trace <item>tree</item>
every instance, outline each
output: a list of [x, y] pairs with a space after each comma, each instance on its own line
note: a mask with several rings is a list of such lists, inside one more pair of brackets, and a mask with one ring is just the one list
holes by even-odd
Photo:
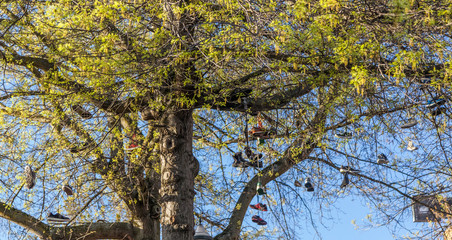
[[[450, 3], [446, 1], [278, 1], [88, 1], [22, 1], [1, 2], [1, 51], [3, 67], [1, 102], [2, 187], [0, 216], [19, 225], [41, 239], [161, 239], [192, 239], [195, 216], [216, 228], [217, 240], [258, 237], [263, 231], [241, 232], [248, 206], [256, 194], [258, 182], [268, 187], [269, 199], [277, 203], [282, 216], [294, 215], [302, 199], [292, 188], [293, 174], [309, 176], [316, 187], [314, 198], [320, 206], [348, 194], [365, 195], [372, 203], [384, 223], [397, 222], [398, 211], [410, 205], [414, 195], [445, 196], [450, 186], [450, 77]], [[265, 152], [267, 156], [262, 169], [250, 167], [241, 174], [231, 168], [231, 155], [249, 145], [253, 152]], [[86, 222], [59, 227], [42, 222], [47, 212], [62, 208], [71, 215], [71, 221]], [[267, 143], [262, 146], [249, 130], [260, 122], [277, 131], [269, 133]], [[32, 190], [25, 190], [22, 170], [29, 164], [37, 173], [37, 184]], [[339, 173], [342, 164], [362, 170], [349, 175], [351, 186], [341, 189], [338, 184], [344, 175]], [[293, 239], [297, 226], [287, 220], [279, 222], [282, 236]], [[401, 152], [411, 140], [423, 146], [415, 153]], [[401, 131], [399, 120], [412, 119], [421, 124]], [[60, 188], [70, 183], [76, 191], [75, 197], [65, 197]], [[331, 137], [344, 129], [354, 137], [349, 140]], [[389, 155], [388, 164], [376, 164], [378, 153]], [[424, 103], [432, 98], [443, 102], [426, 107]], [[431, 235], [441, 233], [444, 222], [438, 225]], [[129, 151], [123, 149], [134, 145], [139, 147]]]

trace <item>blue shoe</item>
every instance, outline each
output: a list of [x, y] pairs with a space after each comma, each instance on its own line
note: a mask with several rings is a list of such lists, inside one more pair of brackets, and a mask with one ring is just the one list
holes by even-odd
[[428, 108], [433, 108], [439, 106], [440, 106], [446, 103], [446, 100], [443, 98], [434, 98], [431, 100], [427, 101], [426, 105], [424, 105]]

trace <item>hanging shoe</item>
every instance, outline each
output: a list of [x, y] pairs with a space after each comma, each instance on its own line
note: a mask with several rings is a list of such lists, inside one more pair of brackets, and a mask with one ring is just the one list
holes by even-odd
[[377, 163], [380, 164], [388, 164], [389, 162], [385, 154], [382, 153], [378, 155], [377, 158]]
[[295, 186], [298, 187], [302, 187], [302, 184], [297, 180], [295, 180], [294, 183]]
[[130, 144], [126, 147], [123, 149], [126, 151], [131, 151], [139, 147], [139, 146], [133, 143]]
[[251, 149], [249, 147], [245, 147], [245, 153], [248, 158], [252, 161], [257, 161], [262, 159], [263, 158], [263, 154], [261, 153], [257, 154], [253, 153]]
[[305, 183], [304, 185], [308, 192], [313, 192], [314, 190], [313, 186], [311, 182], [310, 178], [306, 178]]
[[84, 143], [80, 146], [74, 146], [69, 149], [70, 152], [73, 153], [77, 153], [85, 150], [88, 149], [89, 145], [86, 141], [85, 143]]
[[260, 126], [256, 127], [252, 127], [250, 131], [247, 133], [253, 137], [261, 137], [265, 136], [266, 132], [266, 129], [262, 127], [258, 127]]
[[266, 193], [263, 187], [259, 181], [257, 184], [257, 191], [258, 195], [265, 195]]
[[343, 179], [343, 180], [340, 186], [341, 188], [345, 188], [349, 183], [348, 173], [345, 173]]
[[354, 174], [359, 173], [359, 170], [354, 169], [349, 166], [341, 166], [340, 171], [342, 173], [347, 173]]
[[444, 108], [437, 108], [431, 111], [430, 112], [431, 116], [437, 116], [443, 113], [443, 111], [444, 113], [446, 109]]
[[136, 134], [133, 134], [131, 138], [130, 139], [130, 144], [126, 146], [124, 150], [127, 151], [131, 151], [139, 147], [136, 143], [137, 143], [136, 138]]
[[70, 219], [58, 213], [55, 214], [49, 213], [48, 218], [47, 216], [48, 221], [61, 222], [68, 222]]
[[352, 134], [352, 133], [345, 131], [338, 131], [340, 132], [336, 132], [335, 136], [338, 138], [347, 139], [351, 139], [353, 135]]
[[63, 191], [69, 196], [73, 195], [73, 191], [72, 187], [71, 187], [68, 185], [63, 185], [62, 188]]
[[36, 182], [36, 173], [32, 170], [31, 166], [27, 165], [25, 168], [24, 172], [25, 174], [25, 187], [29, 189], [31, 189], [35, 186]]
[[411, 118], [409, 119], [400, 126], [403, 129], [410, 128], [418, 124], [418, 123], [415, 119]]
[[262, 168], [263, 166], [263, 162], [258, 160], [263, 159], [263, 154], [261, 153], [257, 154], [253, 153], [251, 149], [249, 147], [245, 147], [245, 153], [248, 158], [249, 160], [250, 158], [250, 162], [249, 162], [252, 167]]
[[410, 139], [407, 146], [407, 150], [410, 151], [414, 151], [418, 149], [416, 146], [415, 147], [413, 143]]
[[74, 111], [80, 116], [85, 119], [87, 119], [92, 118], [92, 114], [88, 111], [83, 108], [82, 106], [75, 104], [76, 105], [72, 105], [71, 108]]
[[426, 105], [424, 105], [428, 108], [433, 108], [439, 106], [440, 106], [446, 103], [446, 100], [443, 98], [434, 98], [431, 100], [427, 101]]
[[251, 165], [250, 164], [250, 163], [245, 160], [242, 156], [242, 152], [238, 152], [233, 155], [233, 157], [234, 161], [232, 165], [233, 167], [240, 168], [245, 168]]
[[249, 161], [249, 165], [256, 168], [263, 168], [263, 162], [261, 161], [255, 162], [251, 161], [250, 163]]
[[252, 216], [252, 221], [258, 224], [259, 225], [267, 225], [267, 222], [261, 218], [257, 215], [253, 215], [255, 216]]
[[254, 205], [250, 205], [251, 208], [254, 209], [262, 211], [268, 211], [267, 208], [266, 204], [258, 203]]

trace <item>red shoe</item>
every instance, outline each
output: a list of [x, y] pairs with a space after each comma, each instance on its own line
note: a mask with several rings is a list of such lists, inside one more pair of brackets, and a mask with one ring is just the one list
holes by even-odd
[[255, 216], [252, 216], [252, 221], [258, 224], [259, 225], [265, 225], [268, 223], [257, 215], [253, 215]]
[[250, 205], [251, 208], [254, 209], [262, 211], [267, 211], [267, 207], [266, 204], [258, 203], [254, 205]]
[[132, 143], [128, 145], [125, 149], [126, 151], [130, 151], [135, 149], [139, 147], [138, 145]]

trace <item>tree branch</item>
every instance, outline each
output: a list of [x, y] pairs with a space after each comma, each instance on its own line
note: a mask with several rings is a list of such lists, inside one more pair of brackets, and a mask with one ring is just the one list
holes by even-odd
[[29, 230], [38, 236], [43, 239], [47, 239], [49, 236], [49, 225], [45, 224], [40, 220], [33, 217], [7, 204], [0, 202], [0, 217], [4, 218], [10, 221], [15, 223], [24, 228]]

